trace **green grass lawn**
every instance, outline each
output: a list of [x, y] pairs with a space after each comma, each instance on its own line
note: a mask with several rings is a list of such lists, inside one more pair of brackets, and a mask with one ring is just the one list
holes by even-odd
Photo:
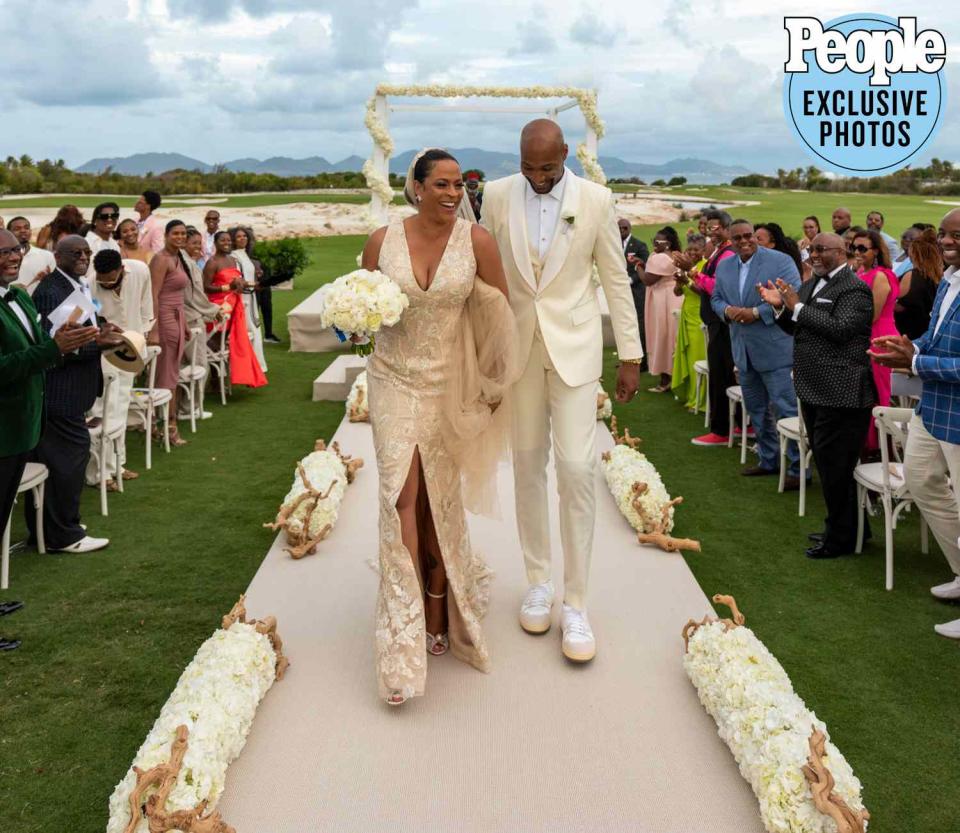
[[[274, 536], [259, 524], [271, 519], [291, 480], [294, 462], [320, 437], [329, 438], [344, 412], [341, 403], [311, 403], [311, 382], [332, 356], [289, 353], [268, 345], [270, 386], [256, 391], [238, 390], [225, 408], [211, 395], [206, 406], [215, 413], [186, 448], [155, 452], [153, 470], [143, 470], [143, 439], [129, 436], [129, 465], [143, 474], [123, 495], [111, 495], [109, 518], [99, 517], [97, 492], [86, 489], [82, 514], [92, 533], [113, 540], [108, 550], [83, 556], [15, 553], [11, 567], [12, 588], [0, 597], [26, 600], [26, 609], [0, 621], [0, 632], [24, 639], [20, 650], [0, 655], [0, 826], [2, 833], [91, 833], [104, 829], [108, 796], [126, 769], [185, 665], [250, 581]], [[896, 590], [884, 592], [882, 543], [874, 541], [862, 556], [813, 563], [803, 556], [806, 533], [820, 529], [823, 508], [816, 482], [808, 496], [808, 518], [798, 519], [796, 494], [778, 495], [770, 478], [740, 478], [737, 450], [696, 448], [688, 440], [702, 430], [702, 418], [689, 415], [671, 397], [644, 393], [631, 405], [614, 407], [622, 423], [645, 440], [644, 450], [661, 471], [670, 492], [687, 498], [678, 512], [678, 535], [701, 538], [704, 552], [686, 557], [705, 593], [726, 592], [737, 596], [749, 624], [782, 662], [800, 694], [829, 726], [834, 739], [863, 781], [874, 833], [953, 833], [960, 794], [960, 769], [954, 760], [960, 724], [956, 700], [960, 679], [957, 645], [933, 634], [932, 624], [960, 616], [960, 609], [934, 601], [927, 588], [950, 577], [940, 552], [920, 555], [917, 521], [911, 517], [896, 533]], [[308, 240], [313, 264], [292, 292], [274, 292], [275, 332], [286, 338], [285, 313], [323, 282], [354, 267], [362, 237]], [[614, 357], [607, 356], [605, 383], [611, 391]], [[13, 539], [22, 537], [23, 523], [17, 512]], [[661, 558], [656, 551], [638, 550], [638, 558]]]
[[[369, 202], [369, 195], [360, 193], [280, 193], [263, 194], [211, 195], [209, 202], [196, 202], [203, 197], [183, 196], [164, 196], [163, 212], [168, 213], [176, 207], [209, 207], [221, 209], [287, 205], [298, 203], [334, 203], [365, 204]], [[73, 204], [82, 209], [92, 209], [101, 202], [109, 200], [118, 203], [121, 209], [132, 209], [138, 198], [134, 196], [77, 195], [49, 197], [10, 197], [0, 198], [0, 215], [9, 220], [15, 210], [51, 208], [59, 208], [66, 204]], [[394, 197], [394, 204], [404, 204], [403, 197]]]

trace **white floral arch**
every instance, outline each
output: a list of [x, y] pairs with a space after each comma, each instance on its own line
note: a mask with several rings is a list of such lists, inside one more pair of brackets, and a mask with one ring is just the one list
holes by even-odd
[[389, 162], [394, 150], [394, 143], [389, 131], [388, 118], [389, 111], [457, 111], [542, 114], [542, 108], [532, 106], [507, 108], [466, 102], [453, 104], [388, 104], [388, 97], [476, 98], [568, 99], [546, 110], [546, 116], [555, 120], [559, 113], [579, 106], [586, 123], [586, 138], [578, 145], [576, 153], [587, 178], [604, 185], [606, 178], [597, 157], [599, 139], [604, 135], [605, 125], [598, 115], [596, 91], [571, 87], [548, 87], [544, 86], [516, 87], [441, 85], [401, 85], [379, 84], [367, 104], [365, 122], [373, 142], [373, 154], [363, 165], [363, 172], [371, 192], [370, 210], [374, 221], [379, 224], [385, 222], [394, 193], [389, 181]]

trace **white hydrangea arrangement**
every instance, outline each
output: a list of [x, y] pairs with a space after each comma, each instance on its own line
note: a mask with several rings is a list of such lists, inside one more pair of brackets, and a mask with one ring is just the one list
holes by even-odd
[[381, 272], [359, 269], [339, 277], [320, 289], [322, 326], [333, 328], [343, 341], [354, 335], [367, 343], [355, 345], [357, 354], [366, 355], [373, 351], [376, 333], [384, 326], [389, 327], [399, 322], [403, 312], [409, 306], [409, 300], [397, 284]]
[[612, 417], [612, 401], [610, 397], [598, 381], [597, 390], [597, 421], [609, 419]]
[[[109, 801], [108, 833], [123, 833], [134, 823], [131, 806], [136, 806], [138, 821], [132, 829], [137, 833], [147, 833], [151, 826], [140, 810], [145, 803], [150, 816], [177, 813], [202, 816], [216, 805], [224, 788], [227, 768], [243, 749], [259, 704], [276, 679], [282, 678], [288, 664], [272, 617], [262, 622], [246, 622], [243, 597], [216, 632], [203, 643], [177, 683], [122, 781], [117, 785]], [[161, 805], [151, 807], [146, 798], [158, 792], [159, 771], [171, 759], [171, 748], [182, 734], [188, 736], [181, 763], [170, 772], [175, 776], [163, 791], [168, 798]]]
[[744, 619], [732, 597], [714, 596], [714, 601], [728, 603], [734, 611], [734, 620], [691, 621], [683, 631], [687, 647], [683, 665], [706, 710], [716, 722], [720, 736], [728, 746], [759, 801], [762, 821], [769, 833], [863, 833], [870, 815], [863, 806], [860, 783], [841, 752], [829, 741], [826, 727], [797, 695], [783, 667], [751, 630], [743, 626]]
[[638, 533], [638, 541], [645, 544], [649, 543], [671, 552], [679, 550], [700, 550], [699, 541], [674, 538], [670, 534], [674, 527], [675, 506], [683, 502], [682, 496], [671, 499], [659, 473], [645, 455], [635, 449], [641, 440], [630, 435], [629, 429], [625, 429], [623, 435], [619, 435], [616, 417], [611, 417], [611, 431], [616, 442], [615, 448], [601, 455], [601, 468], [610, 491], [623, 515]]
[[346, 401], [346, 414], [350, 422], [369, 422], [370, 416], [367, 392], [367, 371], [362, 371], [354, 381]]
[[323, 440], [317, 440], [314, 451], [299, 460], [291, 489], [283, 499], [275, 521], [264, 526], [273, 529], [284, 529], [289, 546], [287, 550], [295, 560], [314, 552], [317, 545], [329, 535], [336, 523], [347, 485], [353, 482], [356, 470], [363, 466], [363, 461], [342, 454], [336, 441], [328, 450]]

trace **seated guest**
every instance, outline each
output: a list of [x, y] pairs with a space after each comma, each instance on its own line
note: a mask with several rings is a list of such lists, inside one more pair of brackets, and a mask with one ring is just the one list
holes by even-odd
[[[904, 461], [904, 478], [913, 501], [929, 525], [954, 575], [954, 579], [930, 589], [936, 598], [948, 601], [960, 600], [960, 509], [956, 484], [960, 482], [960, 209], [953, 209], [942, 219], [937, 235], [946, 269], [939, 286], [927, 333], [913, 341], [903, 335], [882, 337], [873, 344], [873, 359], [885, 367], [910, 371], [923, 381], [920, 404], [909, 425]], [[960, 640], [960, 622], [959, 618], [934, 627], [937, 634]]]
[[86, 224], [84, 216], [75, 205], [68, 204], [59, 209], [53, 220], [39, 230], [36, 244], [38, 248], [45, 249], [53, 252], [58, 241], [67, 235], [78, 234], [82, 235], [86, 233], [81, 231]]
[[242, 271], [237, 261], [232, 255], [232, 237], [227, 231], [217, 232], [215, 238], [216, 250], [214, 255], [206, 261], [203, 271], [204, 287], [211, 301], [223, 309], [229, 317], [230, 383], [259, 387], [268, 383], [253, 350], [245, 318], [246, 310], [241, 294], [247, 290]]
[[705, 340], [701, 330], [699, 294], [691, 287], [691, 282], [706, 263], [708, 254], [712, 252], [712, 243], [707, 250], [708, 242], [703, 235], [697, 233], [688, 238], [688, 243], [685, 254], [696, 261], [689, 271], [684, 271], [677, 277], [674, 292], [682, 297], [682, 301], [675, 348], [671, 386], [675, 396], [690, 410], [704, 408], [706, 400], [706, 385], [701, 389], [699, 403], [697, 399], [695, 363], [706, 359]]
[[920, 338], [927, 331], [935, 297], [944, 269], [943, 259], [933, 230], [918, 231], [913, 229], [914, 235], [908, 244], [908, 270], [900, 277], [899, 294], [895, 308], [895, 320], [897, 332], [913, 340]]
[[139, 230], [136, 221], [127, 218], [121, 222], [117, 228], [115, 238], [118, 243], [120, 254], [124, 260], [136, 260], [145, 264], [149, 264], [154, 252], [141, 246], [139, 239]]
[[137, 222], [140, 247], [156, 254], [165, 248], [165, 229], [163, 223], [154, 213], [160, 206], [162, 201], [159, 193], [153, 190], [146, 190], [135, 204], [134, 208], [141, 219]]
[[[121, 330], [135, 331], [146, 337], [154, 323], [152, 291], [149, 275], [136, 270], [128, 271], [119, 252], [104, 248], [93, 259], [95, 280], [91, 286], [92, 297], [100, 304], [100, 315]], [[91, 415], [102, 420], [111, 429], [119, 424], [126, 424], [134, 381], [134, 374], [116, 367], [108, 361], [102, 360], [102, 372], [105, 379], [109, 376], [116, 378], [110, 412], [104, 415], [102, 398], [98, 398], [91, 409]], [[99, 481], [99, 459], [94, 449], [87, 466], [86, 481], [88, 485], [97, 485]], [[124, 467], [126, 460], [125, 437], [121, 437], [119, 445], [120, 464], [122, 468], [122, 477], [126, 480], [137, 479], [138, 473]], [[108, 446], [107, 472], [116, 472], [116, 464], [112, 452], [112, 446]], [[108, 489], [115, 490], [118, 486], [111, 480], [108, 484]]]
[[[83, 347], [97, 336], [97, 328], [64, 325], [52, 340], [39, 325], [37, 311], [27, 293], [14, 282], [19, 276], [21, 256], [19, 239], [8, 231], [0, 231], [0, 395], [4, 404], [0, 411], [0, 526], [8, 523], [29, 454], [38, 445], [43, 425], [44, 399], [44, 373], [62, 363], [63, 357]], [[14, 650], [21, 644], [18, 639], [0, 638], [0, 650]], [[13, 612], [21, 603], [11, 602], [5, 612]]]
[[[791, 374], [793, 362], [793, 338], [777, 326], [773, 309], [760, 295], [758, 288], [778, 279], [795, 291], [801, 286], [800, 273], [796, 263], [788, 254], [759, 245], [752, 224], [746, 220], [734, 220], [730, 228], [731, 240], [738, 255], [719, 264], [711, 302], [714, 312], [729, 323], [734, 360], [739, 374], [744, 404], [755, 430], [759, 463], [741, 471], [744, 476], [773, 475], [779, 474], [779, 436], [775, 426], [778, 419], [797, 416], [796, 396]], [[790, 465], [787, 488], [799, 488], [799, 452], [792, 443], [789, 450]]]
[[647, 364], [649, 372], [654, 375], [659, 374], [659, 384], [649, 390], [656, 393], [668, 393], [671, 389], [671, 377], [673, 366], [673, 352], [676, 342], [678, 326], [678, 316], [673, 313], [678, 312], [684, 301], [674, 293], [677, 267], [669, 252], [680, 252], [679, 239], [674, 228], [666, 227], [655, 234], [653, 241], [654, 253], [638, 273], [646, 288], [644, 307]]
[[629, 277], [639, 324], [641, 343], [644, 353], [644, 358], [641, 370], [646, 364], [646, 349], [644, 319], [644, 307], [646, 288], [638, 274], [638, 267], [642, 269], [649, 258], [649, 251], [645, 243], [632, 235], [632, 229], [630, 221], [624, 218], [618, 218], [618, 225], [626, 263], [627, 273]]
[[[884, 241], [876, 230], [867, 230], [854, 238], [851, 249], [857, 274], [871, 289], [874, 301], [874, 316], [870, 339], [897, 334], [894, 316], [894, 308], [899, 292], [899, 284], [890, 268], [889, 254]], [[872, 368], [877, 396], [877, 406], [889, 406], [891, 398], [891, 378], [889, 368], [873, 363]], [[867, 451], [875, 451], [879, 448], [876, 426], [871, 419], [866, 446]]]
[[874, 210], [868, 213], [866, 219], [866, 229], [872, 231], [876, 231], [884, 241], [888, 250], [891, 262], [900, 256], [901, 251], [896, 239], [883, 231], [884, 219], [883, 214], [879, 211]]
[[[113, 238], [120, 215], [119, 206], [113, 202], [104, 202], [94, 208], [92, 228], [86, 233], [86, 240], [94, 257], [101, 249], [112, 249], [119, 252], [119, 243]], [[91, 260], [91, 269], [89, 277], [93, 278], [92, 264]]]
[[[201, 232], [195, 228], [188, 227], [185, 247], [183, 251], [185, 264], [189, 275], [190, 281], [184, 292], [184, 310], [188, 330], [198, 328], [205, 333], [207, 324], [212, 324], [220, 319], [220, 307], [209, 299], [204, 289], [203, 274], [198, 262], [203, 256], [203, 242]], [[197, 346], [197, 364], [208, 370], [207, 342], [205, 336]], [[189, 417], [188, 403], [184, 399], [181, 403], [180, 413]], [[189, 364], [189, 350], [184, 350], [183, 365]], [[211, 418], [212, 412], [201, 411], [201, 418]]]
[[761, 297], [776, 310], [777, 324], [787, 333], [794, 336], [794, 382], [827, 507], [825, 531], [811, 536], [816, 545], [806, 550], [809, 558], [831, 558], [855, 551], [858, 504], [853, 474], [863, 447], [876, 399], [868, 354], [873, 316], [873, 300], [870, 288], [845, 265], [846, 249], [838, 234], [819, 234], [809, 248], [814, 277], [797, 291], [785, 281], [769, 282], [761, 291]]
[[32, 295], [40, 281], [57, 267], [53, 253], [45, 249], [31, 245], [31, 226], [29, 220], [24, 217], [19, 216], [11, 219], [8, 224], [8, 230], [19, 240], [22, 255], [17, 282], [28, 294]]
[[[48, 550], [79, 553], [102, 549], [110, 543], [108, 539], [88, 536], [80, 521], [80, 500], [90, 448], [90, 437], [84, 416], [102, 389], [101, 348], [116, 347], [120, 342], [113, 333], [116, 327], [104, 323], [94, 340], [63, 356], [63, 364], [47, 372], [45, 383], [46, 421], [43, 434], [31, 458], [47, 466], [49, 474], [45, 487], [43, 518], [45, 540]], [[61, 238], [55, 251], [57, 270], [42, 281], [32, 298], [41, 316], [41, 326], [48, 334], [54, 328], [49, 316], [73, 293], [79, 291], [90, 299], [90, 290], [82, 280], [90, 267], [91, 251], [86, 239], [76, 235]], [[27, 506], [26, 520], [32, 541], [36, 541], [35, 512]], [[85, 315], [76, 323], [87, 329], [96, 327], [96, 322], [92, 316]]]

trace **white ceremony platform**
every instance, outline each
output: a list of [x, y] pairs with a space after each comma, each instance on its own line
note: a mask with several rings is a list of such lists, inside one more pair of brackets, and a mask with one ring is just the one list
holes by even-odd
[[[483, 674], [447, 655], [430, 661], [426, 696], [394, 709], [378, 700], [374, 669], [374, 608], [378, 578], [368, 563], [377, 556], [377, 473], [369, 424], [342, 422], [335, 437], [346, 453], [362, 457], [366, 463], [347, 492], [336, 528], [315, 554], [294, 562], [276, 541], [249, 587], [246, 606], [251, 616], [276, 615], [291, 667], [262, 702], [245, 750], [229, 770], [219, 810], [240, 833], [447, 833], [763, 833], [757, 803], [682, 668], [682, 626], [712, 611], [681, 555], [639, 546], [598, 474], [598, 512], [590, 591], [590, 616], [600, 646], [596, 660], [587, 666], [572, 666], [561, 657], [557, 626], [540, 638], [525, 634], [516, 622], [525, 579], [515, 531], [511, 472], [505, 466], [500, 473], [503, 522], [470, 518], [471, 538], [495, 572], [490, 610], [484, 625], [492, 656], [492, 673]], [[558, 525], [554, 510], [555, 581], [562, 579]], [[610, 433], [599, 423], [601, 449], [612, 447]], [[697, 530], [684, 527], [680, 509], [679, 532], [696, 538]]]

